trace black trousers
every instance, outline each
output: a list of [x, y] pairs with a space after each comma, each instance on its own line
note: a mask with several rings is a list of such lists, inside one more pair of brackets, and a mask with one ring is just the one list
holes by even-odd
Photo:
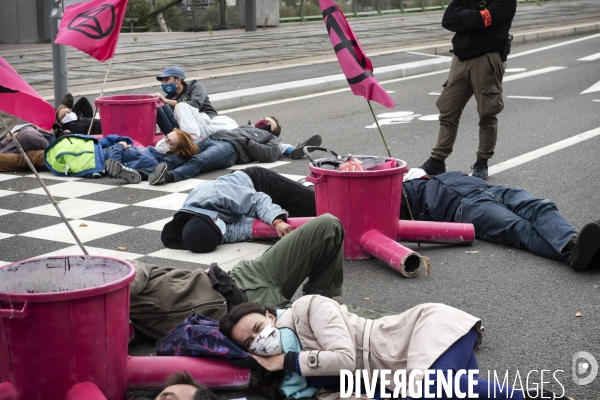
[[314, 191], [273, 171], [260, 167], [251, 167], [241, 170], [250, 177], [256, 190], [264, 193], [271, 197], [272, 201], [287, 211], [290, 217], [307, 217], [316, 216], [316, 207]]
[[76, 114], [79, 118], [83, 117], [88, 118], [93, 118], [94, 111], [90, 103], [86, 97], [82, 97], [76, 101], [71, 111]]

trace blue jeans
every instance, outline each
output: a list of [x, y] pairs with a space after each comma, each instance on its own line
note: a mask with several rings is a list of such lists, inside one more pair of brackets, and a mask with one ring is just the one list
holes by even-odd
[[[474, 351], [478, 338], [477, 332], [472, 329], [446, 350], [432, 365], [429, 370], [443, 371], [444, 375], [448, 379], [447, 373], [448, 369], [453, 371], [452, 378], [454, 384], [454, 378], [458, 370], [479, 370]], [[524, 399], [523, 392], [519, 389], [514, 389], [507, 385], [500, 385], [495, 382], [475, 377], [477, 380], [477, 384], [473, 386], [473, 392], [478, 395], [478, 399], [507, 399], [520, 400]], [[459, 384], [460, 390], [463, 394], [468, 394], [468, 375], [461, 375]], [[458, 399], [456, 389], [453, 383], [452, 387], [455, 394], [451, 397], [446, 396], [445, 390], [441, 390], [442, 397], [434, 397], [440, 399]], [[431, 379], [435, 381], [430, 385], [429, 393], [437, 393], [437, 383], [435, 380], [435, 376], [432, 372]], [[423, 396], [426, 390], [423, 386]]]
[[561, 214], [554, 203], [547, 199], [540, 199], [521, 189], [497, 186], [487, 189], [480, 189], [463, 199], [453, 219], [457, 222], [473, 223], [475, 229], [476, 237], [482, 240], [525, 249], [537, 255], [561, 261], [569, 262], [570, 256], [567, 245], [571, 237], [577, 233], [574, 227]]
[[165, 104], [157, 109], [157, 123], [162, 132], [165, 134], [172, 132], [174, 128], [179, 128], [178, 122], [175, 118], [173, 110], [168, 104]]
[[236, 152], [234, 146], [226, 142], [215, 140], [204, 140], [198, 143], [200, 153], [187, 160], [179, 156], [173, 155], [169, 155], [164, 158], [162, 162], [166, 164], [168, 169], [174, 173], [175, 181], [179, 181], [192, 178], [203, 172], [207, 172], [230, 167], [235, 164], [236, 158]]

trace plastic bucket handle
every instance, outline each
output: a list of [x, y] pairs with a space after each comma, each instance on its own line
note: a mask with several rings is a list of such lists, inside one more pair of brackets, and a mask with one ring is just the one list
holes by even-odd
[[23, 319], [29, 314], [28, 303], [24, 303], [24, 304], [21, 310], [9, 309], [1, 309], [0, 307], [0, 317], [2, 318], [15, 319]]
[[310, 182], [314, 184], [318, 184], [324, 182], [326, 179], [325, 175], [320, 174], [318, 175], [312, 172], [310, 172], [310, 174], [306, 177], [306, 181]]

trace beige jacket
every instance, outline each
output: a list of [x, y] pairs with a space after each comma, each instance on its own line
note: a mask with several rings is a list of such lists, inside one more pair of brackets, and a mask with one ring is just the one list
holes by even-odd
[[[295, 331], [304, 349], [299, 355], [299, 364], [303, 376], [325, 376], [338, 375], [342, 369], [355, 370], [366, 369], [370, 371], [377, 369], [406, 370], [407, 377], [414, 368], [425, 371], [454, 343], [474, 327], [478, 330], [481, 341], [480, 319], [457, 309], [442, 304], [428, 303], [417, 306], [400, 314], [372, 320], [365, 319], [349, 312], [346, 306], [342, 305], [331, 299], [320, 296], [307, 295], [294, 302], [292, 308], [283, 313], [275, 323], [278, 328], [286, 327]], [[418, 376], [414, 383], [419, 385], [423, 377]], [[387, 389], [394, 390], [393, 383]]]

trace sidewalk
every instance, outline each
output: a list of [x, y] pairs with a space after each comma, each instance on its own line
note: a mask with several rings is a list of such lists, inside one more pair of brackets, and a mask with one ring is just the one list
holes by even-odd
[[[105, 94], [124, 93], [147, 93], [159, 90], [154, 76], [168, 65], [179, 65], [185, 69], [188, 80], [199, 79], [203, 81], [216, 107], [220, 109], [340, 88], [346, 86], [322, 22], [288, 25], [248, 33], [238, 30], [190, 33], [138, 34], [122, 34], [106, 85]], [[363, 47], [377, 69], [376, 76], [383, 80], [448, 68], [449, 62], [448, 54], [452, 33], [440, 26], [442, 11], [428, 13], [378, 18], [353, 19], [349, 20]], [[600, 31], [600, 2], [596, 0], [579, 0], [570, 2], [519, 5], [513, 24], [514, 45], [537, 40]], [[50, 46], [40, 49], [24, 44], [19, 50], [17, 45], [0, 45], [0, 53], [45, 99], [53, 100], [52, 62]], [[69, 89], [75, 95], [86, 95], [94, 99], [99, 93], [108, 63], [100, 63], [83, 53], [68, 47]], [[408, 51], [438, 55], [438, 57], [409, 54]]]

